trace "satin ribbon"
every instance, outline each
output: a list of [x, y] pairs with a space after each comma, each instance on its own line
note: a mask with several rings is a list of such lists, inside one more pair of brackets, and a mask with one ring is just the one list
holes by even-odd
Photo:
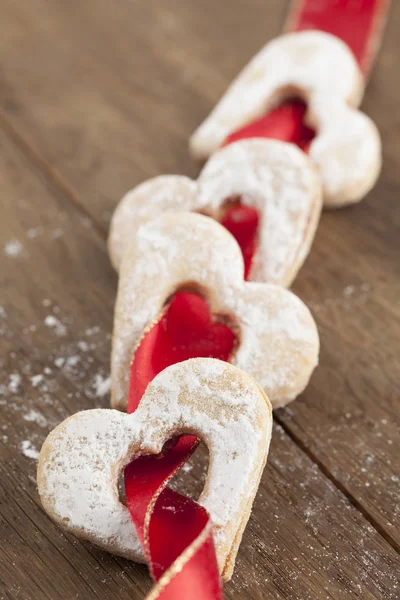
[[128, 506], [135, 527], [145, 552], [153, 579], [158, 583], [148, 597], [148, 600], [176, 600], [180, 598], [187, 600], [222, 600], [222, 591], [212, 534], [212, 526], [208, 513], [197, 503], [169, 489], [166, 485], [199, 445], [195, 436], [183, 436], [166, 448], [162, 455], [142, 457], [131, 463], [125, 470], [125, 488]]
[[[166, 445], [161, 455], [140, 457], [125, 468], [125, 491], [129, 510], [148, 562], [152, 576], [157, 583], [147, 600], [175, 600], [179, 598], [199, 600], [199, 589], [203, 600], [222, 600], [222, 590], [212, 535], [212, 525], [208, 514], [200, 505], [166, 487], [168, 483], [188, 459], [198, 445], [198, 439], [194, 436], [182, 436]], [[128, 414], [137, 409], [148, 383], [160, 372], [168, 366], [190, 358], [204, 356], [217, 358], [228, 361], [233, 353], [237, 343], [235, 334], [226, 324], [213, 321], [206, 301], [196, 293], [180, 292], [173, 297], [168, 305], [143, 334], [132, 359], [128, 403]]]
[[244, 263], [244, 277], [246, 281], [249, 277], [257, 244], [257, 239], [259, 219], [259, 214], [258, 210], [250, 206], [239, 205], [229, 208], [220, 221], [220, 222], [233, 236], [236, 240], [242, 252]]
[[[140, 457], [125, 468], [125, 488], [128, 507], [146, 556], [155, 585], [147, 600], [222, 600], [222, 591], [212, 534], [212, 526], [208, 514], [200, 505], [168, 488], [167, 484], [197, 448], [198, 440], [193, 436], [182, 436], [166, 445], [161, 455]], [[196, 356], [211, 356], [228, 361], [236, 343], [235, 335], [226, 325], [213, 323], [206, 302], [197, 295], [185, 292], [176, 295], [166, 309], [144, 334], [132, 360], [128, 412], [136, 410], [147, 385], [157, 373], [170, 364]], [[390, 0], [299, 0], [293, 4], [287, 23], [286, 31], [313, 29], [326, 31], [343, 39], [353, 51], [365, 76], [369, 74], [376, 54]], [[226, 143], [251, 137], [267, 137], [295, 143], [306, 152], [315, 132], [303, 123], [306, 106], [301, 100], [287, 101], [266, 115], [229, 136]], [[220, 221], [236, 238], [243, 252], [246, 279], [249, 274], [255, 249], [259, 214], [250, 207], [232, 206]]]

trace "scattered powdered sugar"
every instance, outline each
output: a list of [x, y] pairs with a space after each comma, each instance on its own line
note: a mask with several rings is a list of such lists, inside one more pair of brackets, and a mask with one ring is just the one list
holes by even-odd
[[351, 310], [365, 303], [369, 298], [372, 290], [369, 282], [363, 282], [362, 283], [352, 284], [345, 286], [342, 291], [336, 292], [336, 294], [332, 295], [320, 302], [310, 302], [309, 305], [312, 310], [316, 313], [321, 312], [333, 311], [338, 309]]
[[34, 409], [31, 409], [30, 411], [23, 416], [24, 420], [29, 422], [33, 422], [37, 423], [40, 427], [45, 427], [49, 424], [45, 416], [38, 411]]
[[21, 252], [23, 248], [23, 247], [20, 241], [16, 239], [13, 239], [9, 241], [4, 245], [4, 254], [9, 257], [17, 257]]
[[109, 393], [111, 388], [111, 377], [105, 377], [100, 374], [96, 374], [93, 381], [92, 386], [94, 390], [95, 397], [103, 397]]
[[[101, 331], [99, 325], [95, 325], [89, 330], [90, 338], [83, 333], [81, 343], [50, 333], [60, 322], [66, 328], [67, 323], [73, 322], [71, 316], [55, 314], [56, 322], [51, 318], [57, 310], [62, 312], [49, 297], [43, 297], [41, 304], [44, 308], [43, 320], [48, 314], [47, 323], [42, 325], [42, 330], [35, 324], [23, 324], [19, 333], [23, 335], [26, 352], [19, 346], [18, 332], [10, 330], [5, 308], [0, 312], [0, 324], [4, 326], [6, 335], [16, 351], [11, 350], [7, 358], [8, 364], [8, 373], [3, 370], [3, 379], [0, 383], [0, 407], [1, 411], [0, 442], [7, 443], [10, 449], [25, 453], [29, 457], [36, 457], [35, 452], [41, 447], [48, 429], [53, 427], [71, 411], [75, 410], [79, 405], [78, 399], [82, 399], [81, 408], [99, 405], [101, 401], [85, 400], [85, 391], [91, 387], [96, 371], [94, 365], [95, 360], [92, 351], [106, 349], [107, 355], [110, 339], [109, 334]], [[48, 347], [42, 349], [43, 339], [38, 345], [35, 338], [38, 333], [45, 333], [49, 339]], [[107, 405], [107, 398], [101, 404]], [[46, 325], [51, 328], [46, 333]], [[10, 305], [9, 312], [14, 309]]]
[[69, 357], [64, 361], [64, 365], [67, 370], [70, 370], [77, 366], [80, 361], [81, 360], [79, 355], [74, 355]]
[[94, 327], [87, 328], [85, 332], [85, 335], [89, 337], [91, 337], [94, 335], [98, 334], [100, 331], [100, 327], [98, 326], [92, 326]]
[[346, 297], [348, 297], [354, 294], [355, 290], [356, 289], [354, 285], [349, 285], [345, 287], [343, 291], [343, 295]]
[[34, 239], [43, 234], [44, 232], [44, 228], [41, 226], [36, 226], [38, 227], [33, 227], [29, 229], [28, 228], [27, 235], [30, 239]]
[[65, 325], [63, 325], [59, 319], [58, 319], [53, 315], [49, 315], [44, 319], [44, 323], [49, 327], [53, 329], [57, 336], [65, 336], [67, 332]]
[[32, 442], [28, 440], [24, 440], [21, 444], [21, 450], [24, 456], [38, 461], [40, 453], [33, 445]]
[[16, 373], [9, 375], [9, 381], [8, 390], [12, 393], [17, 393], [22, 381], [21, 375]]
[[186, 473], [192, 471], [193, 467], [191, 464], [187, 463], [185, 463], [182, 468], [182, 471]]
[[38, 374], [31, 377], [31, 382], [33, 387], [38, 387], [40, 383], [42, 383], [44, 379], [44, 375], [42, 374]]

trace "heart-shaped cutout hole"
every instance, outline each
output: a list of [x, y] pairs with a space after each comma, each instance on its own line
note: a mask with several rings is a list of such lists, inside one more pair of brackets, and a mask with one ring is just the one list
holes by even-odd
[[[172, 474], [176, 473], [197, 447], [198, 441], [196, 437], [188, 435], [177, 437], [166, 442], [161, 453], [156, 455], [144, 455], [129, 464], [125, 469], [125, 483], [127, 504], [138, 533], [144, 547], [148, 544], [148, 551], [151, 556], [151, 563], [153, 577], [158, 580], [162, 575], [183, 552], [187, 548], [191, 545], [208, 521], [208, 517], [204, 510], [194, 501], [165, 486], [158, 496], [158, 490], [168, 482]], [[165, 539], [169, 540], [168, 544], [162, 543]]]
[[192, 291], [178, 291], [170, 300], [162, 314], [143, 336], [134, 354], [131, 366], [128, 407], [128, 413], [133, 412], [138, 406], [148, 384], [153, 380], [155, 376], [169, 366], [193, 358], [206, 357], [228, 361], [234, 353], [237, 343], [237, 336], [227, 323], [228, 319], [217, 315], [211, 315], [209, 307], [205, 299], [200, 295]]
[[236, 240], [242, 252], [244, 263], [244, 279], [248, 281], [257, 246], [258, 238], [258, 231], [260, 218], [259, 211], [254, 207], [241, 204], [240, 198], [227, 200], [223, 216], [219, 221], [233, 236]]
[[224, 146], [239, 140], [253, 138], [269, 138], [296, 144], [302, 150], [306, 153], [308, 153], [310, 145], [316, 134], [315, 130], [306, 125], [304, 120], [307, 109], [307, 105], [303, 100], [296, 98], [292, 98], [285, 101], [262, 117], [241, 128], [229, 135], [224, 144]]
[[[197, 502], [205, 485], [206, 477], [209, 465], [209, 453], [207, 445], [200, 440], [196, 449], [185, 464], [182, 469], [178, 470], [169, 482], [168, 487], [178, 493], [187, 497], [196, 502]], [[118, 493], [120, 502], [127, 507], [127, 502], [125, 484], [124, 469], [120, 474], [118, 484]], [[164, 447], [162, 453], [166, 451], [171, 444], [171, 439]]]

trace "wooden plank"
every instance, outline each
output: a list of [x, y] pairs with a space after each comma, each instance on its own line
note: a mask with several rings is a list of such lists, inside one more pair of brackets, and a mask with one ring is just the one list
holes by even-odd
[[[117, 11], [113, 2], [73, 2], [34, 0], [27, 5], [4, 0], [3, 13], [8, 23], [7, 33], [0, 42], [4, 60], [1, 103], [3, 114], [30, 150], [38, 155], [50, 174], [104, 231], [116, 201], [128, 189], [149, 176], [165, 172], [197, 173], [187, 154], [187, 137], [208, 111], [241, 65], [268, 39], [278, 33], [286, 10], [271, 0], [238, 1], [228, 6], [208, 0], [173, 0], [166, 5], [153, 1], [139, 2], [119, 1]], [[283, 425], [370, 518], [397, 549], [399, 544], [399, 471], [396, 450], [399, 444], [399, 412], [394, 405], [399, 353], [398, 320], [398, 241], [399, 219], [396, 196], [400, 184], [397, 156], [396, 104], [397, 100], [397, 32], [400, 21], [400, 6], [394, 3], [382, 53], [368, 90], [365, 103], [367, 111], [377, 122], [383, 134], [385, 166], [380, 183], [361, 206], [324, 215], [311, 256], [293, 288], [314, 309], [322, 337], [321, 365], [303, 399], [277, 415]]]
[[[400, 290], [398, 259], [399, 220], [394, 205], [388, 216], [366, 204], [356, 210], [325, 218], [318, 234], [317, 245], [324, 244], [335, 257], [334, 261], [328, 259], [323, 263], [316, 253], [311, 256], [305, 274], [294, 287], [309, 303], [317, 318], [322, 342], [321, 364], [301, 400], [279, 412], [278, 419], [300, 444], [306, 443], [309, 454], [331, 474], [331, 478], [349, 493], [354, 502], [369, 514], [371, 522], [384, 532], [395, 548], [399, 549], [400, 536], [399, 467], [397, 452], [400, 443], [397, 381], [400, 368], [400, 307], [398, 301]], [[332, 220], [343, 237], [334, 236], [330, 224]], [[359, 233], [362, 226], [367, 234]], [[377, 193], [384, 186], [379, 184]]]
[[[0, 370], [2, 422], [0, 514], [2, 537], [0, 567], [0, 586], [4, 597], [18, 600], [92, 598], [140, 599], [151, 586], [144, 567], [113, 557], [63, 534], [47, 517], [40, 506], [35, 483], [35, 456], [48, 431], [63, 418], [79, 409], [108, 405], [107, 379], [109, 370], [110, 336], [116, 280], [108, 261], [104, 241], [77, 209], [31, 163], [8, 137], [3, 134], [0, 138], [0, 179], [2, 183], [3, 215], [0, 225], [0, 266], [2, 297], [1, 324], [5, 351]], [[395, 551], [279, 426], [275, 426], [270, 458], [239, 555], [235, 577], [226, 587], [226, 597], [232, 600], [271, 597], [278, 599], [393, 599], [397, 597], [396, 574], [400, 561]], [[205, 472], [205, 462], [199, 455], [192, 470], [186, 469], [180, 476], [179, 489], [199, 491]]]
[[[164, 172], [184, 172], [195, 176], [198, 170], [187, 153], [187, 137], [208, 111], [215, 97], [223, 91], [227, 80], [256, 49], [258, 41], [266, 39], [278, 33], [283, 11], [270, 10], [260, 19], [260, 2], [241, 0], [231, 5], [227, 14], [224, 4], [206, 0], [197, 3], [174, 0], [165, 5], [154, 0], [137, 2], [121, 1], [117, 11], [113, 2], [98, 3], [92, 0], [88, 3], [36, 0], [27, 7], [19, 7], [11, 0], [4, 0], [2, 10], [7, 25], [7, 35], [0, 40], [1, 53], [4, 58], [1, 79], [1, 106], [31, 145], [40, 149], [52, 170], [63, 177], [98, 221], [106, 225], [116, 201], [128, 189], [148, 177]], [[225, 22], [234, 41], [228, 54], [222, 42], [221, 25]], [[212, 44], [218, 37], [221, 43], [219, 47]], [[276, 3], [269, 0], [270, 8]]]
[[[141, 597], [150, 587], [143, 567], [130, 565], [128, 574], [123, 564], [112, 557], [80, 544], [78, 553], [75, 540], [61, 534], [43, 513], [36, 491], [34, 459], [47, 432], [71, 412], [95, 405], [107, 405], [109, 399], [100, 395], [108, 370], [113, 303], [113, 294], [106, 294], [115, 287], [115, 279], [108, 263], [103, 244], [93, 235], [87, 222], [77, 213], [70, 216], [62, 209], [63, 198], [54, 196], [39, 173], [33, 173], [30, 165], [1, 134], [0, 178], [2, 183], [1, 256], [0, 264], [2, 299], [1, 319], [2, 341], [1, 376], [1, 489], [0, 505], [2, 538], [0, 568], [1, 589], [5, 588], [11, 598], [74, 598], [83, 595], [89, 598], [104, 598], [105, 591], [112, 597], [132, 598], [132, 591], [138, 590], [137, 597]], [[90, 278], [85, 282], [85, 272], [90, 273]]]

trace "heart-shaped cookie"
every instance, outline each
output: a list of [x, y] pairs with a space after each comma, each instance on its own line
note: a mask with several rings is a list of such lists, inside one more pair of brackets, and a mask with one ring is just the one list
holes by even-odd
[[286, 286], [290, 285], [307, 256], [318, 224], [322, 203], [320, 184], [310, 160], [295, 146], [274, 140], [253, 140], [238, 142], [216, 152], [207, 163], [196, 182], [181, 176], [160, 176], [143, 183], [128, 193], [121, 201], [114, 213], [111, 224], [109, 238], [109, 253], [114, 266], [118, 271], [125, 250], [141, 225], [165, 212], [186, 211], [200, 212], [223, 222], [225, 209], [239, 200], [242, 205], [254, 207], [258, 212], [259, 217], [256, 247], [249, 271], [249, 280], [274, 283]]
[[108, 551], [136, 561], [145, 560], [127, 508], [119, 499], [118, 484], [120, 473], [130, 461], [144, 454], [159, 454], [168, 440], [182, 434], [195, 434], [208, 445], [210, 457], [207, 479], [198, 503], [206, 508], [212, 518], [214, 538], [220, 572], [225, 580], [230, 578], [243, 532], [250, 514], [253, 501], [266, 460], [271, 436], [272, 412], [270, 403], [256, 382], [247, 374], [227, 363], [211, 359], [194, 359], [170, 367], [157, 376], [148, 387], [136, 412], [130, 415], [113, 410], [99, 409], [77, 413], [63, 422], [48, 436], [41, 450], [37, 477], [39, 493], [44, 508], [55, 522], [78, 537], [92, 542]]
[[375, 125], [367, 116], [354, 108], [360, 104], [364, 89], [363, 76], [351, 51], [340, 39], [327, 33], [316, 31], [304, 31], [280, 36], [266, 45], [250, 62], [237, 77], [208, 117], [191, 137], [190, 148], [196, 158], [205, 159], [219, 148], [232, 133], [262, 116], [286, 99], [298, 96], [308, 103], [306, 121], [316, 132], [316, 137], [310, 142], [309, 155], [316, 165], [322, 181], [326, 206], [337, 206], [358, 202], [372, 188], [379, 174], [381, 166], [381, 147], [379, 134]]
[[294, 399], [305, 387], [318, 361], [319, 339], [315, 323], [308, 309], [294, 294], [276, 285], [243, 281], [243, 259], [237, 243], [227, 230], [210, 218], [194, 213], [168, 213], [140, 227], [125, 253], [121, 268], [115, 314], [112, 355], [112, 406], [126, 411], [128, 394], [131, 361], [144, 334], [159, 319], [171, 297], [179, 291], [190, 290], [205, 298], [213, 315], [217, 315], [222, 322], [229, 322], [237, 332], [238, 343], [230, 362], [241, 368], [255, 378], [267, 394], [274, 407], [281, 406]]

